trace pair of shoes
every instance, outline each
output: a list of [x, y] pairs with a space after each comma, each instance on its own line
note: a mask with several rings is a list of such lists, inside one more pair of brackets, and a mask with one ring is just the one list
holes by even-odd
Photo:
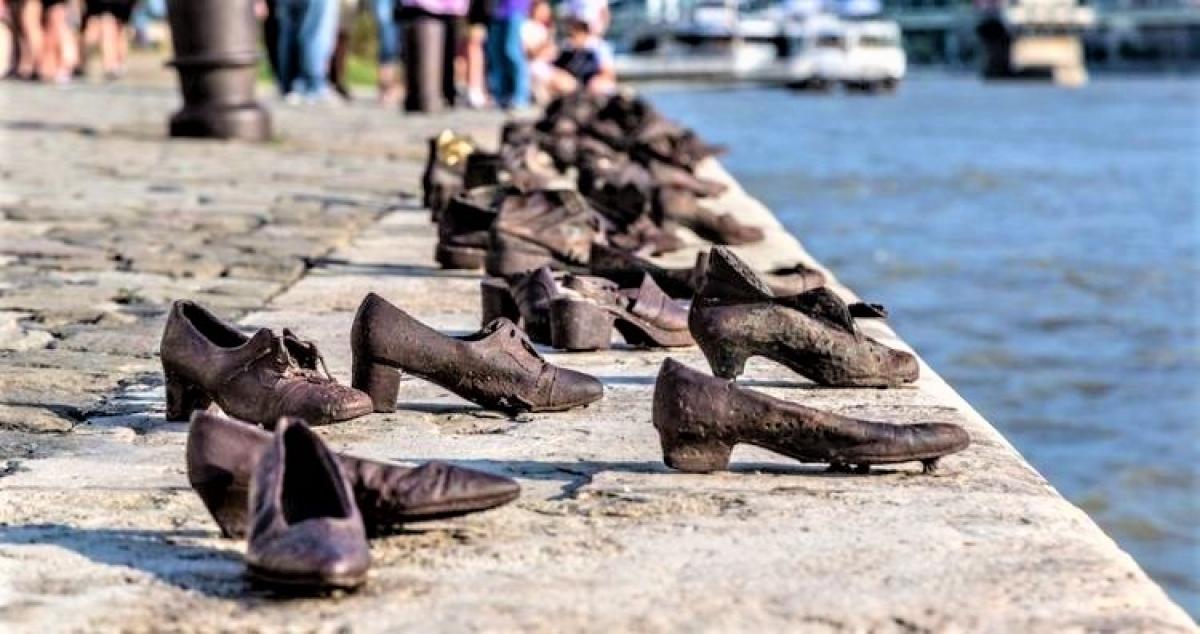
[[686, 308], [662, 292], [649, 275], [643, 275], [640, 285], [624, 288], [604, 278], [568, 274], [557, 278], [547, 266], [530, 273], [513, 275], [508, 280], [489, 278], [480, 282], [484, 323], [498, 317], [505, 317], [522, 326], [533, 342], [571, 351], [607, 349], [611, 346], [611, 333], [615, 328], [629, 345], [653, 347], [677, 347], [695, 344], [688, 330]]
[[324, 363], [314, 344], [301, 340], [286, 329], [281, 336], [263, 328], [250, 338], [191, 301], [176, 301], [168, 318], [160, 350], [166, 380], [167, 420], [180, 421], [216, 402], [226, 414], [270, 428], [282, 417], [298, 417], [313, 425], [331, 424], [376, 412], [394, 411], [401, 370], [422, 377], [482, 406], [508, 413], [560, 411], [590, 404], [603, 396], [603, 385], [592, 376], [548, 364], [513, 323], [501, 318], [473, 335], [457, 338], [438, 333], [373, 293], [362, 301], [351, 330], [353, 365], [352, 388], [339, 384], [330, 376], [315, 369]]
[[[368, 535], [379, 534], [404, 524], [458, 516], [489, 509], [508, 503], [519, 496], [519, 486], [513, 479], [435, 461], [414, 468], [342, 454], [333, 455], [350, 485]], [[186, 455], [188, 479], [221, 529], [222, 535], [229, 538], [244, 538], [253, 516], [247, 514], [247, 502], [251, 479], [260, 457], [272, 444], [272, 434], [248, 422], [199, 411], [192, 414], [188, 432]]]
[[689, 313], [689, 327], [715, 374], [720, 378], [732, 379], [743, 373], [746, 360], [752, 356], [765, 356], [822, 385], [848, 387], [888, 387], [916, 381], [920, 370], [913, 354], [889, 348], [862, 334], [856, 325], [851, 309], [829, 289], [821, 288], [791, 296], [780, 297], [773, 294], [768, 283], [725, 247], [715, 247], [710, 255], [703, 285], [694, 298]]
[[188, 477], [226, 537], [247, 537], [245, 562], [253, 579], [275, 586], [312, 589], [353, 589], [365, 583], [370, 562], [368, 531], [406, 521], [461, 515], [500, 506], [519, 497], [519, 486], [510, 479], [433, 462], [414, 469], [334, 454], [317, 434], [299, 419], [282, 418], [270, 435], [248, 424], [197, 412], [191, 422], [187, 446]]
[[858, 473], [868, 473], [871, 465], [921, 461], [925, 473], [933, 472], [940, 457], [966, 449], [971, 437], [959, 426], [946, 423], [925, 423], [902, 425], [858, 419], [821, 411], [779, 399], [739, 386], [732, 381], [707, 376], [672, 359], [666, 359], [657, 377], [653, 399], [653, 423], [659, 435], [665, 463], [672, 468], [688, 472], [708, 472], [728, 469], [732, 447], [742, 443], [753, 444], [800, 461], [829, 463], [832, 472], [848, 472], [854, 464]]
[[[709, 251], [698, 252], [695, 266], [683, 268], [664, 267], [634, 253], [608, 245], [594, 244], [591, 249], [588, 266], [592, 274], [610, 279], [623, 286], [637, 285], [643, 276], [649, 274], [661, 288], [674, 298], [691, 299], [704, 285], [708, 270]], [[773, 295], [780, 296], [794, 295], [825, 286], [824, 273], [800, 263], [787, 267], [781, 267], [768, 272], [765, 282]]]
[[447, 337], [428, 327], [372, 292], [365, 298], [357, 311], [351, 333], [353, 360], [353, 386], [369, 394], [376, 412], [389, 412], [395, 409], [400, 371], [404, 371], [439, 385], [483, 407], [507, 413], [563, 411], [595, 402], [603, 396], [603, 385], [592, 376], [550, 364], [536, 352], [526, 335], [510, 320], [503, 318], [494, 319], [479, 332], [462, 337]]

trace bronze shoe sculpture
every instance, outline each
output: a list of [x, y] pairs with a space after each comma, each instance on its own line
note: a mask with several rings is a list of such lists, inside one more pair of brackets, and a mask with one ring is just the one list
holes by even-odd
[[490, 230], [490, 246], [486, 261], [486, 269], [489, 275], [505, 277], [513, 274], [531, 271], [546, 265], [557, 267], [581, 266], [587, 264], [596, 227], [592, 211], [579, 193], [571, 190], [538, 190], [510, 196], [501, 203], [497, 217]]
[[918, 378], [918, 362], [912, 354], [889, 348], [862, 334], [856, 326], [847, 306], [832, 292], [823, 288], [789, 297], [774, 297], [766, 283], [725, 247], [717, 247], [711, 252], [704, 285], [693, 301], [689, 315], [689, 328], [717, 376], [732, 380], [744, 371], [745, 361], [752, 356], [765, 356], [822, 385], [848, 387], [890, 387], [914, 381]]
[[251, 479], [248, 510], [249, 522], [248, 543], [245, 558], [249, 573], [254, 579], [274, 585], [310, 588], [354, 589], [365, 582], [370, 559], [364, 526], [349, 483], [335, 457], [322, 440], [300, 420], [281, 419], [268, 446], [262, 451]]
[[653, 423], [659, 434], [665, 462], [669, 467], [688, 472], [708, 472], [728, 469], [731, 449], [738, 443], [749, 443], [804, 462], [828, 462], [831, 471], [848, 471], [853, 464], [861, 474], [869, 471], [870, 465], [920, 461], [925, 472], [934, 472], [938, 458], [965, 449], [970, 443], [970, 436], [960, 426], [944, 423], [901, 425], [857, 419], [821, 411], [775, 398], [693, 370], [672, 359], [666, 359], [657, 377], [653, 401]]
[[166, 382], [166, 419], [173, 421], [186, 421], [194, 409], [205, 409], [214, 401], [229, 415], [269, 427], [283, 416], [299, 416], [315, 426], [352, 419], [372, 412], [371, 401], [366, 394], [338, 383], [330, 376], [316, 370], [320, 357], [312, 343], [301, 341], [286, 329], [280, 336], [263, 328], [249, 337], [192, 301], [180, 300], [174, 303], [169, 313], [160, 347], [160, 354]]
[[641, 284], [633, 288], [621, 288], [614, 282], [598, 277], [567, 275], [563, 282], [564, 291], [550, 303], [552, 343], [554, 347], [573, 351], [607, 349], [610, 345], [611, 332], [614, 326], [629, 345], [655, 347], [675, 347], [693, 345], [694, 341], [688, 329], [687, 310], [659, 288], [650, 275], [643, 274]]
[[[810, 267], [800, 262], [790, 265], [773, 268], [761, 276], [772, 295], [781, 297], [796, 295], [825, 286], [827, 279], [821, 271]], [[876, 303], [868, 305], [857, 302], [849, 305], [853, 316], [864, 316], [881, 317], [886, 315], [886, 311]], [[709, 251], [698, 252], [695, 268], [696, 273], [695, 278], [699, 280], [697, 287], [703, 286], [704, 279], [707, 275], [709, 256]]]
[[431, 211], [432, 218], [435, 222], [444, 208], [454, 196], [462, 190], [467, 157], [475, 151], [475, 143], [469, 137], [458, 135], [449, 130], [445, 130], [437, 136], [428, 139], [428, 153], [422, 177], [423, 199], [424, 206]]
[[353, 384], [371, 395], [376, 412], [394, 412], [400, 371], [404, 371], [441, 386], [483, 407], [507, 413], [561, 411], [590, 404], [603, 396], [603, 385], [592, 376], [547, 363], [535, 350], [523, 332], [511, 321], [500, 318], [476, 333], [459, 338], [446, 336], [430, 328], [372, 292], [363, 301], [356, 314], [351, 334], [353, 358]]
[[483, 267], [488, 248], [489, 230], [496, 217], [496, 210], [501, 202], [512, 190], [494, 186], [486, 186], [466, 190], [454, 196], [444, 208], [438, 218], [438, 241], [435, 252], [435, 259], [443, 269], [471, 270]]
[[550, 301], [559, 294], [558, 277], [547, 267], [542, 267], [534, 271], [516, 274], [506, 280], [501, 278], [484, 278], [481, 282], [481, 326], [486, 326], [494, 320], [503, 317], [518, 325], [534, 343], [551, 346], [550, 327]]
[[590, 272], [594, 275], [612, 280], [623, 288], [636, 287], [641, 284], [643, 277], [647, 274], [653, 277], [656, 284], [672, 298], [691, 298], [698, 288], [701, 280], [695, 267], [671, 268], [661, 266], [632, 252], [607, 245], [597, 243], [592, 245], [588, 265]]
[[532, 272], [515, 274], [509, 278], [508, 285], [520, 319], [521, 326], [532, 342], [544, 345], [551, 345], [550, 304], [558, 294], [558, 283], [550, 269], [544, 266]]
[[[398, 525], [464, 515], [494, 508], [515, 500], [520, 494], [520, 486], [510, 478], [435, 461], [414, 468], [342, 454], [334, 454], [350, 483], [368, 534], [378, 534]], [[194, 412], [189, 426], [186, 451], [188, 478], [225, 537], [243, 537], [247, 529], [247, 498], [250, 481], [261, 454], [271, 444], [271, 434], [249, 423], [204, 412]]]

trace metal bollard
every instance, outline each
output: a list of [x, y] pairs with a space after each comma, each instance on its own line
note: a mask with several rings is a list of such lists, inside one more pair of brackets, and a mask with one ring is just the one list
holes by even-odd
[[258, 23], [253, 14], [254, 0], [168, 0], [168, 17], [174, 48], [174, 58], [168, 63], [178, 71], [184, 107], [170, 118], [169, 133], [171, 137], [195, 137], [263, 141], [271, 136], [270, 116], [255, 99], [258, 59]]

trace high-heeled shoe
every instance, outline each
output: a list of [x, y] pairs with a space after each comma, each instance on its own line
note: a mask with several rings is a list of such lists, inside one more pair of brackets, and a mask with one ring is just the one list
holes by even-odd
[[166, 419], [172, 421], [187, 421], [194, 409], [206, 409], [214, 400], [228, 415], [270, 427], [283, 416], [297, 416], [316, 426], [347, 420], [371, 413], [371, 403], [366, 394], [337, 383], [328, 373], [319, 371], [320, 356], [312, 342], [301, 341], [286, 328], [280, 335], [263, 328], [249, 337], [192, 301], [180, 300], [173, 303], [159, 348], [166, 382]]
[[374, 293], [369, 293], [358, 309], [351, 332], [353, 360], [353, 385], [369, 394], [376, 412], [389, 412], [395, 409], [400, 370], [433, 382], [483, 407], [507, 413], [561, 411], [590, 404], [603, 396], [603, 385], [594, 377], [548, 363], [536, 352], [524, 333], [512, 322], [502, 317], [475, 334], [459, 338], [446, 336], [428, 327]]
[[848, 308], [834, 293], [823, 288], [788, 297], [774, 297], [766, 282], [727, 249], [717, 246], [711, 253], [704, 285], [693, 301], [689, 315], [689, 328], [716, 375], [722, 378], [733, 379], [743, 373], [745, 361], [752, 356], [763, 356], [780, 363], [805, 377], [823, 385], [853, 387], [888, 387], [916, 381], [919, 369], [916, 358], [910, 353], [889, 348], [862, 334], [856, 326]]
[[853, 464], [861, 474], [867, 472], [871, 465], [920, 461], [926, 473], [934, 471], [939, 458], [965, 449], [970, 443], [970, 437], [962, 427], [946, 423], [892, 424], [858, 419], [821, 411], [778, 399], [737, 385], [731, 381], [705, 375], [667, 358], [658, 373], [653, 400], [653, 423], [659, 434], [665, 463], [672, 468], [690, 472], [708, 472], [728, 469], [732, 447], [742, 443], [753, 444], [801, 461], [830, 463], [830, 471], [848, 471]]
[[643, 275], [641, 284], [632, 288], [621, 288], [614, 282], [599, 277], [567, 275], [562, 282], [563, 290], [550, 304], [551, 339], [553, 347], [572, 351], [610, 348], [611, 332], [614, 326], [628, 344], [638, 346], [661, 347], [681, 347], [695, 344], [687, 326], [687, 309], [661, 291], [650, 275]]

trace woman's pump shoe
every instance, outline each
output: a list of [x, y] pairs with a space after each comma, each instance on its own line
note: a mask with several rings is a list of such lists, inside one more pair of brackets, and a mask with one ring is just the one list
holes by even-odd
[[845, 387], [888, 387], [916, 381], [920, 369], [913, 354], [887, 347], [862, 334], [855, 324], [848, 308], [834, 293], [823, 288], [788, 297], [774, 297], [766, 282], [727, 249], [718, 246], [711, 252], [704, 284], [692, 303], [689, 315], [690, 330], [717, 376], [731, 380], [742, 374], [746, 360], [754, 355], [769, 358], [822, 385]]
[[659, 434], [665, 462], [669, 467], [688, 472], [708, 472], [728, 469], [732, 447], [741, 443], [752, 444], [804, 462], [828, 463], [833, 471], [849, 471], [852, 465], [861, 473], [868, 472], [870, 465], [921, 461], [924, 472], [933, 472], [940, 457], [966, 449], [971, 439], [962, 427], [946, 423], [926, 423], [903, 425], [857, 419], [821, 411], [778, 399], [741, 387], [731, 381], [707, 376], [669, 358], [663, 364], [657, 377], [653, 401], [653, 423]]
[[614, 282], [598, 277], [567, 275], [563, 281], [563, 290], [550, 304], [551, 341], [555, 348], [570, 350], [592, 350], [609, 348], [613, 327], [619, 332], [626, 343], [637, 346], [658, 347], [676, 347], [693, 345], [694, 341], [688, 329], [686, 308], [663, 292], [649, 274], [644, 274], [640, 284], [631, 288], [621, 288]]
[[357, 312], [351, 332], [353, 359], [353, 384], [369, 394], [377, 412], [394, 411], [401, 370], [441, 386], [481, 406], [511, 414], [526, 412], [561, 411], [589, 404], [603, 397], [603, 385], [594, 377], [547, 363], [534, 349], [524, 333], [508, 319], [497, 319], [478, 332], [464, 337], [449, 337], [434, 330], [372, 292], [364, 299]]
[[[510, 478], [436, 461], [410, 467], [341, 454], [334, 454], [350, 483], [368, 534], [376, 534], [405, 524], [464, 515], [491, 509], [515, 500], [520, 494], [519, 484]], [[194, 412], [189, 427], [186, 450], [187, 473], [190, 482], [226, 537], [243, 537], [247, 529], [247, 498], [251, 477], [261, 455], [271, 443], [271, 434], [249, 423], [204, 412]]]
[[166, 381], [166, 419], [173, 421], [187, 421], [193, 410], [206, 408], [214, 401], [230, 416], [271, 427], [282, 416], [297, 416], [315, 426], [352, 419], [372, 412], [371, 401], [366, 394], [338, 383], [325, 372], [318, 371], [320, 356], [312, 342], [302, 341], [286, 329], [280, 335], [263, 328], [249, 337], [193, 302], [181, 300], [172, 305], [162, 339], [160, 353]]
[[309, 588], [353, 589], [365, 583], [370, 559], [364, 526], [349, 483], [334, 455], [320, 438], [302, 422], [295, 419], [282, 419], [277, 426], [272, 439], [259, 458], [251, 480], [248, 511], [250, 529], [245, 559], [249, 573], [255, 580], [273, 585]]

